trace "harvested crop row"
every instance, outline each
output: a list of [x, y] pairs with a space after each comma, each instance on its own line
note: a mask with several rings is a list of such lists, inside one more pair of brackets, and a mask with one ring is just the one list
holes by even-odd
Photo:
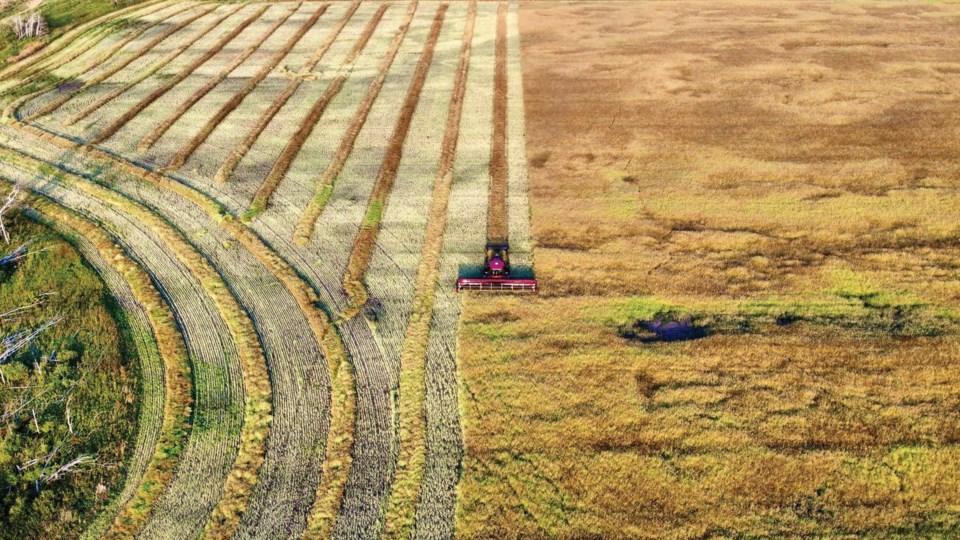
[[[110, 187], [130, 197], [136, 197], [169, 220], [176, 220], [183, 236], [193, 238], [197, 247], [218, 267], [253, 317], [263, 338], [270, 365], [276, 404], [266, 460], [261, 470], [258, 484], [238, 534], [274, 537], [281, 531], [303, 530], [288, 518], [280, 519], [285, 513], [303, 521], [318, 489], [308, 479], [318, 477], [316, 451], [328, 440], [326, 452], [331, 463], [348, 464], [352, 428], [350, 374], [341, 345], [326, 316], [315, 307], [316, 297], [305, 283], [278, 257], [267, 249], [254, 234], [237, 222], [229, 219], [219, 223], [221, 208], [214, 202], [185, 186], [154, 174], [141, 175], [151, 183], [145, 186], [140, 178], [125, 174], [110, 174]], [[321, 344], [331, 372], [337, 375], [334, 415], [335, 426], [343, 430], [334, 441], [332, 432], [324, 432], [330, 397], [325, 392], [330, 380], [314, 360], [321, 355], [315, 343]], [[273, 276], [264, 276], [264, 267], [268, 268], [291, 294], [283, 296], [269, 283]], [[336, 478], [346, 475], [333, 465], [327, 484], [336, 487]], [[241, 249], [227, 246], [237, 240], [257, 257], [262, 267]], [[270, 291], [269, 297], [259, 298], [263, 291]], [[302, 311], [307, 319], [294, 316]], [[91, 162], [88, 167], [103, 168]]]
[[214, 114], [201, 131], [191, 139], [171, 161], [168, 165], [167, 169], [176, 169], [182, 166], [199, 146], [203, 143], [210, 134], [273, 70], [303, 37], [307, 32], [319, 19], [326, 9], [325, 5], [320, 7], [314, 14], [286, 43], [283, 48], [276, 52], [263, 68], [247, 82], [248, 83]]
[[[35, 82], [38, 89], [30, 95], [37, 96], [50, 89], [50, 84], [39, 83], [45, 78], [54, 81], [65, 80], [85, 74], [103, 65], [115, 57], [117, 53], [133, 41], [157, 26], [186, 11], [195, 8], [189, 4], [185, 6], [174, 6], [170, 13], [164, 13], [169, 7], [163, 6], [148, 17], [132, 19], [119, 19], [108, 22], [98, 29], [91, 31], [91, 35], [79, 41], [72, 47], [66, 49], [43, 69], [27, 75], [13, 79], [6, 84], [0, 84], [0, 91], [7, 91], [12, 86], [21, 88], [28, 87]], [[82, 65], [77, 68], [70, 67], [73, 63], [82, 61]], [[113, 39], [116, 34], [122, 35], [120, 39]], [[104, 42], [109, 43], [115, 41], [112, 45], [104, 46]]]
[[140, 384], [140, 415], [134, 454], [128, 465], [124, 488], [110, 507], [101, 512], [84, 533], [85, 538], [113, 537], [118, 533], [130, 535], [137, 529], [171, 478], [187, 438], [192, 403], [190, 369], [186, 348], [176, 326], [172, 311], [154, 287], [146, 273], [125, 255], [109, 236], [90, 222], [56, 205], [37, 198], [30, 206], [37, 211], [34, 215], [69, 239], [103, 278], [123, 310], [132, 335], [139, 362]]
[[[33, 121], [57, 109], [75, 96], [94, 86], [99, 85], [141, 57], [173, 34], [185, 28], [194, 22], [217, 9], [215, 6], [204, 9], [172, 26], [137, 50], [132, 52], [96, 76], [88, 80], [77, 89], [67, 92], [41, 107], [39, 110], [30, 112], [22, 117], [25, 121]], [[203, 29], [197, 39], [221, 22], [224, 17], [215, 19], [215, 25]]]
[[[110, 13], [81, 25], [65, 34], [39, 52], [32, 55], [26, 59], [0, 72], [0, 81], [16, 78], [22, 79], [40, 71], [49, 71], [72, 60], [69, 56], [65, 58], [59, 58], [52, 66], [46, 63], [50, 58], [73, 47], [77, 41], [88, 36], [88, 32], [109, 22], [123, 18], [130, 14], [147, 11], [155, 11], [171, 4], [170, 0], [152, 0], [147, 2], [130, 6]], [[79, 55], [96, 45], [97, 41], [86, 43], [72, 54]], [[137, 18], [136, 14], [131, 18]]]
[[[138, 151], [146, 151], [176, 123], [180, 118], [246, 60], [279, 28], [284, 24], [289, 17], [301, 6], [299, 2], [293, 10], [288, 11], [287, 16], [279, 19], [253, 44], [234, 57], [228, 65], [179, 105], [177, 109], [166, 118], [153, 130], [142, 139], [138, 146]], [[321, 16], [326, 10], [328, 5], [324, 4], [318, 12]], [[266, 5], [260, 14], [266, 11]]]
[[271, 104], [269, 108], [263, 112], [240, 144], [232, 151], [216, 173], [214, 179], [221, 182], [225, 181], [230, 178], [234, 170], [257, 140], [262, 132], [295, 93], [307, 76], [316, 66], [320, 62], [360, 5], [360, 0], [354, 0], [338, 24], [321, 44], [317, 48], [313, 55], [301, 68], [297, 74]]
[[[271, 422], [270, 385], [264, 353], [252, 323], [217, 271], [205, 257], [194, 249], [174, 227], [131, 200], [117, 195], [101, 186], [89, 182], [60, 168], [62, 178], [70, 184], [70, 191], [74, 191], [124, 214], [125, 219], [135, 219], [140, 226], [148, 228], [161, 241], [169, 247], [204, 286], [224, 319], [239, 353], [247, 399], [236, 462], [225, 483], [223, 494], [207, 523], [205, 537], [229, 537], [239, 524], [264, 459], [265, 443]], [[157, 512], [163, 520], [168, 515]], [[43, 162], [36, 162], [38, 168], [43, 166]], [[144, 534], [149, 536], [148, 528]]]
[[298, 243], [306, 244], [312, 235], [315, 224], [333, 191], [333, 186], [353, 148], [354, 144], [387, 77], [389, 70], [395, 59], [417, 8], [417, 1], [413, 0], [409, 6], [403, 22], [379, 67], [376, 78], [372, 81], [355, 115], [351, 121], [336, 153], [317, 183], [314, 196], [308, 204], [296, 227], [294, 238]]
[[142, 223], [141, 216], [130, 217], [128, 207], [119, 211], [79, 191], [70, 189], [44, 175], [34, 177], [39, 167], [30, 163], [27, 169], [20, 171], [37, 191], [107, 226], [121, 240], [128, 251], [152, 276], [158, 288], [173, 308], [193, 362], [195, 389], [194, 427], [173, 480], [157, 502], [142, 534], [150, 538], [151, 525], [159, 516], [171, 521], [160, 532], [162, 537], [193, 537], [200, 532], [207, 516], [221, 495], [224, 482], [237, 457], [238, 436], [243, 428], [244, 383], [237, 349], [230, 330], [202, 282], [167, 245]]
[[312, 107], [296, 132], [280, 154], [255, 195], [247, 216], [252, 218], [266, 209], [273, 192], [286, 175], [293, 161], [299, 153], [305, 141], [311, 134], [330, 101], [338, 94], [349, 75], [349, 67], [357, 58], [366, 46], [387, 9], [387, 5], [383, 4], [375, 13], [339, 68], [339, 73]]
[[351, 305], [345, 316], [350, 317], [355, 316], [370, 297], [362, 280], [370, 259], [374, 243], [380, 228], [380, 223], [402, 158], [403, 148], [430, 66], [448, 5], [441, 4], [436, 13], [432, 27], [421, 54], [410, 86], [393, 133], [387, 145], [386, 154], [369, 200], [366, 213], [349, 259], [347, 273], [344, 279], [344, 289], [351, 298]]
[[[109, 61], [112, 57], [102, 53], [97, 47], [86, 51], [90, 53], [88, 58], [82, 53], [77, 56], [84, 64], [78, 68], [72, 67], [69, 61], [58, 67], [60, 72], [44, 71], [25, 79], [13, 79], [7, 82], [13, 87], [8, 94], [15, 99], [5, 106], [3, 118], [12, 118], [30, 114], [33, 108], [43, 107], [45, 101], [55, 99], [60, 93], [61, 84], [66, 84], [65, 89], [75, 84], [72, 78], [76, 72], [90, 72], [110, 65]], [[110, 25], [121, 26], [125, 20], [112, 21], [99, 31], [108, 34], [133, 34], [134, 39], [149, 33], [156, 29], [159, 25], [166, 24], [190, 10], [191, 6], [165, 7], [147, 17], [133, 21], [134, 31], [128, 32], [124, 26], [119, 30], [111, 30]], [[126, 46], [133, 41], [123, 37], [120, 44]], [[115, 47], [110, 47], [106, 52], [113, 53]], [[64, 54], [70, 53], [71, 49], [67, 49]], [[143, 28], [143, 35], [138, 31]], [[1, 91], [8, 91], [7, 87]]]
[[486, 232], [481, 225], [486, 221], [491, 147], [495, 43], [488, 38], [494, 34], [497, 23], [496, 3], [479, 3], [477, 11], [476, 28], [460, 127], [459, 143], [454, 163], [439, 275], [434, 294], [434, 304], [425, 364], [425, 390], [426, 452], [415, 521], [415, 538], [445, 539], [454, 536], [454, 519], [457, 506], [457, 488], [463, 452], [459, 397], [460, 388], [456, 358], [457, 332], [460, 315], [460, 300], [451, 287], [462, 265], [475, 265], [485, 246]]
[[[306, 140], [283, 180], [271, 196], [270, 211], [259, 216], [258, 225], [266, 220], [289, 232], [313, 193], [316, 176], [323, 170], [365, 91], [368, 84], [406, 14], [406, 5], [392, 5], [384, 15], [376, 31], [354, 63], [350, 65], [350, 74], [337, 95], [325, 108], [310, 137]], [[324, 57], [324, 61], [312, 72], [260, 135], [257, 141], [234, 171], [229, 183], [211, 182], [213, 189], [230, 192], [240, 203], [238, 214], [246, 212], [278, 156], [287, 145], [312, 107], [334, 78], [341, 74], [339, 68], [379, 6], [372, 3], [363, 3]], [[287, 80], [273, 86], [266, 103], [256, 106], [251, 102], [236, 114], [254, 119], [264, 111], [269, 100], [287, 86]], [[235, 147], [241, 142], [238, 137], [227, 137], [225, 126], [216, 133], [219, 139]], [[343, 270], [340, 264], [336, 270], [337, 277], [342, 276]], [[267, 96], [264, 90], [258, 89], [259, 96]], [[235, 125], [240, 118], [231, 118], [231, 124]]]
[[237, 36], [248, 25], [254, 21], [249, 18], [242, 27], [221, 39], [217, 44], [210, 48], [175, 75], [165, 80], [163, 84], [141, 100], [107, 127], [90, 139], [90, 144], [99, 144], [108, 139], [131, 120], [168, 91], [184, 80], [197, 69], [217, 54], [220, 50]]
[[[158, 61], [148, 68], [141, 71], [134, 77], [102, 96], [73, 115], [67, 120], [66, 125], [71, 126], [85, 118], [114, 99], [155, 74], [175, 60], [185, 51], [210, 32], [217, 28], [225, 20], [239, 11], [240, 6], [232, 10], [227, 10], [195, 34], [187, 41], [168, 53]], [[228, 43], [262, 15], [266, 11], [267, 5], [262, 8], [243, 21], [218, 43], [222, 47]]]
[[506, 243], [508, 239], [508, 224], [506, 200], [509, 178], [506, 138], [508, 81], [506, 68], [507, 60], [507, 52], [506, 47], [507, 5], [502, 3], [498, 6], [496, 40], [493, 115], [493, 142], [490, 161], [491, 182], [488, 205], [487, 234], [488, 241], [495, 243]]
[[[453, 165], [460, 133], [460, 126], [476, 13], [476, 1], [470, 3], [453, 89], [453, 95], [449, 104], [440, 157], [436, 174], [416, 279], [414, 300], [401, 351], [399, 387], [399, 452], [397, 468], [385, 519], [385, 537], [390, 538], [409, 538], [415, 526], [415, 505], [418, 499], [426, 451], [425, 424], [425, 362], [431, 322], [433, 318], [433, 304], [447, 219], [447, 210], [453, 178]], [[428, 524], [417, 522], [417, 530], [422, 531]]]

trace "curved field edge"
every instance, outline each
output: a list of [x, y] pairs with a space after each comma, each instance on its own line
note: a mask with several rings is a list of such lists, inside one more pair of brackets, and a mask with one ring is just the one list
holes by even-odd
[[[64, 170], [58, 174], [71, 186], [93, 198], [103, 201], [145, 224], [170, 250], [201, 283], [223, 317], [239, 354], [246, 396], [237, 457], [223, 487], [223, 492], [207, 521], [204, 535], [210, 537], [225, 537], [230, 535], [238, 526], [264, 456], [266, 439], [268, 435], [271, 416], [270, 388], [264, 355], [251, 321], [214, 268], [184, 238], [165, 222], [136, 203]], [[19, 157], [39, 168], [45, 164], [21, 155]]]
[[253, 231], [227, 213], [221, 204], [203, 193], [161, 174], [144, 168], [94, 147], [78, 146], [73, 142], [31, 125], [14, 122], [14, 126], [23, 132], [66, 149], [75, 149], [98, 161], [104, 162], [163, 189], [174, 192], [203, 209], [252, 253], [285, 285], [306, 315], [326, 358], [334, 391], [332, 417], [321, 478], [317, 491], [317, 498], [309, 516], [306, 536], [311, 537], [325, 537], [335, 518], [352, 460], [353, 433], [355, 418], [355, 382], [352, 368], [340, 336], [309, 282], [278, 255]]
[[8, 67], [0, 72], [0, 81], [4, 81], [19, 75], [25, 71], [32, 70], [36, 71], [42, 69], [40, 64], [53, 55], [64, 50], [73, 44], [76, 40], [85, 36], [88, 31], [111, 21], [142, 10], [147, 10], [159, 5], [170, 4], [169, 0], [150, 0], [150, 1], [132, 5], [105, 15], [74, 28], [33, 54]]
[[188, 436], [191, 421], [192, 383], [188, 355], [171, 310], [152, 283], [148, 275], [117, 246], [111, 237], [93, 223], [72, 212], [38, 197], [32, 197], [28, 215], [54, 229], [76, 247], [101, 275], [127, 314], [127, 323], [131, 329], [139, 360], [141, 406], [135, 448], [129, 465], [124, 488], [112, 503], [101, 512], [83, 534], [83, 538], [103, 538], [133, 534], [146, 518], [153, 504], [172, 477], [178, 459]]

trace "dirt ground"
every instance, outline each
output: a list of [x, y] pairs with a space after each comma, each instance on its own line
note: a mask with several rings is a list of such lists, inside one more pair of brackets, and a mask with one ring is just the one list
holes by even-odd
[[[960, 534], [959, 490], [960, 434], [960, 355], [956, 339], [960, 313], [960, 96], [960, 5], [943, 4], [787, 2], [529, 2], [520, 15], [536, 271], [544, 292], [536, 300], [468, 299], [460, 342], [466, 451], [457, 529], [464, 538], [686, 537], [795, 534], [900, 536]], [[666, 317], [707, 321], [708, 337], [679, 343], [645, 343], [634, 335], [639, 323]]]

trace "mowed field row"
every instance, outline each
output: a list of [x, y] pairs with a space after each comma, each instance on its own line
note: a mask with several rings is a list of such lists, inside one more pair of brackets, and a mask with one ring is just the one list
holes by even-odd
[[189, 356], [195, 400], [187, 443], [168, 479], [150, 485], [158, 494], [138, 503], [136, 520], [118, 508], [99, 527], [146, 537], [193, 536], [388, 538], [449, 538], [453, 532], [462, 445], [456, 353], [459, 302], [451, 287], [461, 267], [481, 262], [489, 228], [510, 239], [515, 262], [532, 265], [516, 4], [419, 1], [405, 2], [157, 3], [153, 10], [126, 12], [101, 24], [125, 28], [101, 37], [97, 25], [40, 61], [0, 77], [0, 83], [16, 89], [18, 78], [31, 80], [29, 92], [7, 92], [8, 125], [0, 129], [3, 173], [56, 205], [79, 213], [105, 231], [145, 272], [172, 308]]

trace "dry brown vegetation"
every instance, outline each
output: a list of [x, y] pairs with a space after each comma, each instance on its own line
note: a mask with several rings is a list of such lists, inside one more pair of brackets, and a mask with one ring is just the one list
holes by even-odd
[[[544, 294], [536, 300], [470, 298], [460, 341], [466, 452], [457, 527], [463, 538], [776, 536], [791, 535], [955, 536], [960, 533], [960, 438], [960, 348], [958, 333], [960, 200], [953, 128], [959, 122], [956, 5], [842, 3], [525, 3], [520, 12], [536, 268]], [[633, 338], [638, 320], [693, 318], [709, 328], [708, 337], [687, 342], [647, 343]]]

